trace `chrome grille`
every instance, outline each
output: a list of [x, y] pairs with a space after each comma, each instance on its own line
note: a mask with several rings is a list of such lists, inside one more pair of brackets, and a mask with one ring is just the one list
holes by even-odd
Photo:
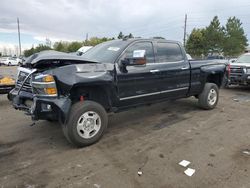
[[238, 77], [241, 77], [244, 73], [243, 67], [231, 67], [230, 70], [230, 76], [236, 77], [234, 76]]
[[31, 79], [32, 78], [28, 78], [25, 82], [25, 84], [24, 81], [27, 77], [29, 74], [25, 72], [20, 71], [16, 82], [16, 87], [15, 87], [18, 91], [24, 82], [24, 84], [22, 88], [21, 90], [24, 91], [28, 92], [32, 92]]

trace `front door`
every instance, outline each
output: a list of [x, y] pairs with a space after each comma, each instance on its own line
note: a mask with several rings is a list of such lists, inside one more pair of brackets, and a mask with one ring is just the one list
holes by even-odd
[[[155, 55], [153, 46], [152, 42], [148, 41], [139, 41], [141, 42], [136, 42], [130, 45], [124, 52], [121, 56], [116, 65], [117, 67], [117, 76], [118, 92], [119, 98], [121, 102], [125, 102], [126, 104], [130, 103], [135, 103], [146, 102], [145, 99], [146, 96], [151, 96], [151, 94], [159, 91], [159, 80], [160, 78], [159, 65], [155, 64]], [[133, 58], [133, 51], [140, 51], [145, 49], [146, 64], [142, 65], [128, 66], [126, 67], [127, 71], [123, 71], [120, 66], [120, 61], [126, 58]]]

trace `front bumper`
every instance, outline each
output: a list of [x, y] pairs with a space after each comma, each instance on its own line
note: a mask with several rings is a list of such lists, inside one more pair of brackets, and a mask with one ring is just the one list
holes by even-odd
[[238, 76], [230, 75], [229, 80], [229, 84], [234, 85], [234, 84], [241, 85], [250, 85], [250, 74], [245, 74]]
[[35, 120], [59, 120], [63, 123], [65, 121], [68, 115], [71, 105], [71, 100], [67, 97], [41, 97], [35, 96], [31, 93], [23, 91], [20, 91], [18, 95], [16, 94], [18, 93], [16, 89], [13, 89], [8, 95], [9, 100], [11, 100], [13, 105], [15, 109], [25, 111], [27, 115], [31, 115], [32, 119]]

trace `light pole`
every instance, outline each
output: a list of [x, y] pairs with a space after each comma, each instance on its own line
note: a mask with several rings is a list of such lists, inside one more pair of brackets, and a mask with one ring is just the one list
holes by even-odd
[[18, 32], [19, 46], [19, 58], [21, 55], [21, 45], [20, 32], [19, 19], [20, 18], [17, 18]]

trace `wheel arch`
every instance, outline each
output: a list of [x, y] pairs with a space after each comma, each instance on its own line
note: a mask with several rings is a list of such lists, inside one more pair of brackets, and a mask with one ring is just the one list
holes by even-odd
[[223, 79], [223, 74], [220, 72], [216, 72], [218, 73], [211, 73], [207, 75], [206, 79], [206, 83], [213, 83], [217, 85], [219, 89], [222, 85]]
[[217, 85], [219, 89], [223, 84], [223, 81], [226, 69], [226, 65], [224, 64], [215, 64], [213, 65], [205, 66], [201, 67], [201, 73], [203, 73], [204, 77], [204, 86], [207, 83], [213, 83]]
[[72, 104], [82, 100], [87, 100], [94, 101], [102, 105], [107, 112], [110, 112], [112, 108], [112, 102], [111, 97], [112, 93], [111, 92], [112, 90], [108, 84], [103, 84], [101, 85], [74, 85], [71, 89], [69, 93], [70, 93], [70, 99], [72, 100]]

